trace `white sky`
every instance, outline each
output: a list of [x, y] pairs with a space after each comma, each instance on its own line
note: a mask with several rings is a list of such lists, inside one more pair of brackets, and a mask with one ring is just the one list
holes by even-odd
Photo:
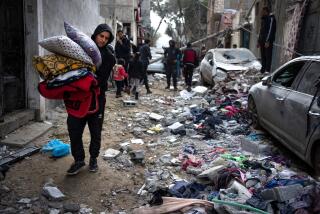
[[[163, 21], [158, 31], [161, 35], [161, 36], [158, 40], [155, 47], [160, 48], [163, 46], [168, 46], [168, 42], [172, 38], [165, 34], [166, 27], [167, 29], [167, 24]], [[157, 28], [159, 23], [161, 19], [155, 12], [151, 11], [150, 14], [151, 22], [151, 26], [155, 29]]]

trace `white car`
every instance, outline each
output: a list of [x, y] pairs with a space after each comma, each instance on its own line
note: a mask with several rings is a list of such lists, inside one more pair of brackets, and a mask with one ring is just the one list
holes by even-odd
[[261, 64], [253, 54], [251, 51], [245, 48], [227, 49], [218, 48], [216, 49], [210, 49], [206, 54], [200, 64], [200, 72], [201, 82], [204, 84], [214, 85], [215, 81], [218, 81], [227, 77], [228, 72], [239, 71], [253, 70], [260, 71], [261, 67]]

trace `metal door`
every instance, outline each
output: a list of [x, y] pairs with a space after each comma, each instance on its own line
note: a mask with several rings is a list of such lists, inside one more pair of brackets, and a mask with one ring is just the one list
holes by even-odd
[[1, 0], [0, 3], [0, 77], [0, 114], [2, 115], [15, 110], [25, 108], [25, 83], [24, 64], [25, 60], [24, 55], [24, 30], [23, 7], [23, 0]]

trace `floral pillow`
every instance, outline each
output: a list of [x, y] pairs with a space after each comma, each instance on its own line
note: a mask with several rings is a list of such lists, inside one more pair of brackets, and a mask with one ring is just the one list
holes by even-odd
[[64, 21], [64, 25], [67, 36], [82, 47], [85, 52], [90, 56], [94, 64], [98, 67], [101, 65], [102, 60], [100, 52], [97, 46], [93, 40], [88, 36], [71, 25], [65, 22]]
[[41, 46], [52, 53], [61, 55], [81, 61], [85, 63], [94, 65], [93, 61], [92, 60], [86, 52], [82, 49], [80, 45], [79, 45], [68, 37], [66, 36], [55, 36], [43, 40], [39, 42], [40, 47]]

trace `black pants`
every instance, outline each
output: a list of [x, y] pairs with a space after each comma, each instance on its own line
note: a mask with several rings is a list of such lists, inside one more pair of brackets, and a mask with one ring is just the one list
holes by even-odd
[[177, 85], [177, 76], [176, 65], [174, 64], [167, 64], [166, 69], [167, 85], [169, 88], [171, 84], [171, 76], [173, 80], [173, 84], [176, 89]]
[[124, 81], [115, 81], [117, 90], [116, 91], [116, 95], [121, 95], [121, 91], [123, 90]]
[[82, 137], [84, 129], [87, 123], [90, 131], [91, 139], [90, 144], [89, 151], [91, 158], [98, 158], [101, 145], [101, 134], [103, 123], [104, 117], [105, 101], [106, 101], [105, 97], [105, 93], [103, 93], [98, 97], [99, 103], [99, 109], [96, 113], [88, 115], [83, 118], [77, 118], [69, 114], [67, 119], [67, 123], [70, 141], [71, 141], [71, 151], [75, 161], [84, 161], [85, 157], [85, 153], [83, 145]]
[[270, 45], [268, 48], [265, 48], [265, 43], [260, 43], [261, 59], [262, 66], [261, 71], [263, 74], [266, 71], [271, 72], [272, 55], [273, 45], [271, 42]]
[[193, 72], [194, 66], [195, 65], [190, 64], [186, 64], [184, 68], [185, 84], [190, 87], [191, 87], [192, 83]]
[[148, 80], [148, 76], [147, 71], [148, 63], [143, 63], [144, 71], [144, 75], [143, 80], [145, 87], [147, 91], [150, 91]]

